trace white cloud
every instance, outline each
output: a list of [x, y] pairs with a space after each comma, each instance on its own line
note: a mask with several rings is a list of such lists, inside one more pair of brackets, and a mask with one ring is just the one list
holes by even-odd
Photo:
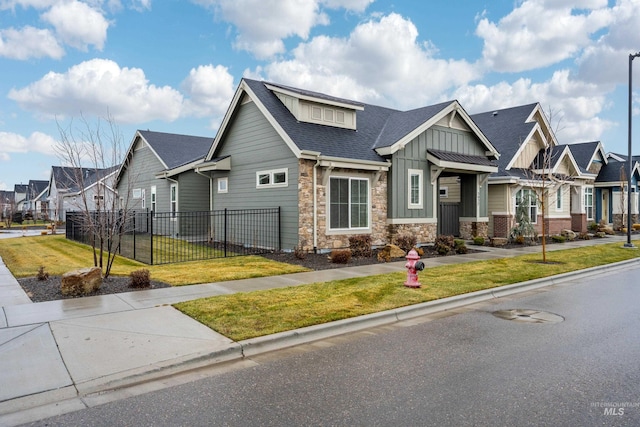
[[285, 48], [283, 39], [295, 36], [303, 39], [307, 39], [312, 28], [318, 25], [326, 25], [330, 22], [328, 16], [321, 10], [321, 6], [333, 9], [343, 8], [350, 11], [359, 12], [363, 11], [372, 0], [227, 0], [192, 0], [196, 3], [214, 9], [219, 18], [234, 25], [237, 30], [237, 34], [234, 45], [237, 49], [249, 51], [259, 58], [265, 59], [284, 52]]
[[34, 58], [49, 57], [55, 59], [59, 59], [64, 56], [64, 50], [50, 30], [44, 29], [40, 29], [29, 26], [18, 29], [12, 28], [0, 29], [0, 57], [4, 57], [12, 59], [23, 60]]
[[416, 108], [441, 100], [444, 93], [480, 77], [476, 66], [465, 61], [439, 59], [434, 57], [434, 49], [429, 43], [418, 41], [418, 30], [412, 22], [396, 13], [359, 24], [347, 38], [316, 37], [307, 43], [302, 43], [292, 51], [293, 59], [275, 62], [246, 75], [266, 74], [267, 80], [294, 85], [357, 100], [400, 108]]
[[224, 115], [235, 92], [234, 77], [229, 72], [227, 68], [223, 66], [205, 65], [207, 66], [200, 66], [191, 70], [188, 77], [182, 83], [181, 88], [187, 97], [184, 104], [183, 115], [187, 116], [206, 117], [211, 117], [213, 121], [214, 126], [219, 123], [219, 119]]
[[47, 118], [51, 118], [62, 115], [76, 116], [81, 113], [102, 116], [109, 112], [117, 123], [138, 123], [156, 120], [173, 121], [180, 116], [183, 99], [179, 92], [168, 86], [160, 87], [150, 84], [146, 78], [143, 70], [136, 68], [122, 68], [112, 60], [94, 59], [74, 66], [64, 73], [49, 72], [40, 80], [20, 89], [12, 89], [7, 96], [18, 103], [23, 109], [36, 112]]
[[55, 153], [54, 147], [56, 143], [55, 139], [48, 135], [40, 132], [34, 132], [27, 137], [14, 133], [0, 132], [0, 160], [9, 161], [11, 157], [11, 153], [25, 153], [32, 152], [50, 155], [54, 155]]
[[63, 42], [72, 47], [85, 51], [91, 45], [95, 46], [98, 50], [102, 50], [105, 41], [107, 36], [107, 31], [109, 24], [101, 12], [84, 3], [77, 1], [65, 2], [57, 3], [41, 16], [44, 21], [49, 23], [55, 28], [56, 33]]
[[606, 8], [607, 0], [593, 0], [589, 2], [540, 0], [525, 0], [508, 15], [502, 18], [497, 24], [489, 21], [486, 17], [480, 19], [475, 33], [484, 40], [483, 57], [489, 69], [504, 72], [516, 72], [545, 67], [570, 58], [592, 43], [591, 36], [612, 22], [611, 10]]
[[479, 85], [465, 86], [455, 91], [455, 96], [470, 114], [532, 103], [539, 102], [547, 114], [553, 113], [552, 126], [558, 130], [557, 135], [561, 143], [569, 143], [599, 139], [604, 132], [617, 124], [613, 122], [599, 118], [599, 115], [609, 108], [606, 89], [594, 84], [572, 80], [568, 70], [559, 70], [546, 82], [534, 83], [529, 79], [520, 78], [512, 84], [501, 82], [493, 86]]

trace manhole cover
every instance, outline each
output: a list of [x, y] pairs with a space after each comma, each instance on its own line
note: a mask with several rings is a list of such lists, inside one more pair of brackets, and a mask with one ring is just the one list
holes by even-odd
[[509, 310], [501, 310], [491, 313], [495, 316], [502, 319], [526, 323], [556, 323], [564, 321], [564, 317], [553, 313], [530, 309], [511, 309]]

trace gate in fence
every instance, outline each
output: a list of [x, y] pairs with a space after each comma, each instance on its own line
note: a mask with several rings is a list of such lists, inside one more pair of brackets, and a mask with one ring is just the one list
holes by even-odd
[[[190, 212], [154, 212], [150, 211], [113, 214], [109, 212], [66, 212], [66, 238], [72, 240], [91, 245], [93, 241], [101, 235], [110, 234], [110, 240], [105, 244], [111, 244], [119, 255], [152, 265], [265, 253], [281, 250], [280, 219], [280, 208], [232, 210], [228, 209], [212, 211]], [[107, 233], [101, 233], [97, 230], [111, 230]]]

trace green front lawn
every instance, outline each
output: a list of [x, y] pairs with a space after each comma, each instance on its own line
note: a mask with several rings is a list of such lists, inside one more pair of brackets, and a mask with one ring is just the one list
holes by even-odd
[[[541, 254], [537, 254], [487, 261], [481, 261], [430, 268], [420, 273], [419, 277], [423, 287], [416, 290], [403, 286], [407, 274], [403, 272], [276, 289], [212, 297], [175, 304], [176, 308], [214, 330], [236, 341], [362, 315], [472, 292], [635, 258], [640, 256], [640, 250], [622, 248], [622, 243], [611, 243], [576, 249], [554, 251], [547, 254], [547, 262], [558, 262], [553, 264], [540, 264]], [[640, 245], [640, 241], [634, 241], [635, 246]]]

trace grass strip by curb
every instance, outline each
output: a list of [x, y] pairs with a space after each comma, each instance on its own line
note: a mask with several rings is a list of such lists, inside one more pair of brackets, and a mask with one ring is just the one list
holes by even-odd
[[575, 249], [560, 250], [547, 253], [547, 264], [541, 264], [542, 255], [538, 253], [509, 258], [449, 265], [426, 269], [419, 275], [423, 288], [411, 289], [402, 285], [407, 276], [404, 272], [362, 277], [291, 287], [211, 297], [175, 304], [177, 309], [216, 331], [236, 341], [242, 340], [382, 311], [476, 291], [584, 269], [640, 257], [640, 251], [623, 248], [621, 243], [611, 243]]

